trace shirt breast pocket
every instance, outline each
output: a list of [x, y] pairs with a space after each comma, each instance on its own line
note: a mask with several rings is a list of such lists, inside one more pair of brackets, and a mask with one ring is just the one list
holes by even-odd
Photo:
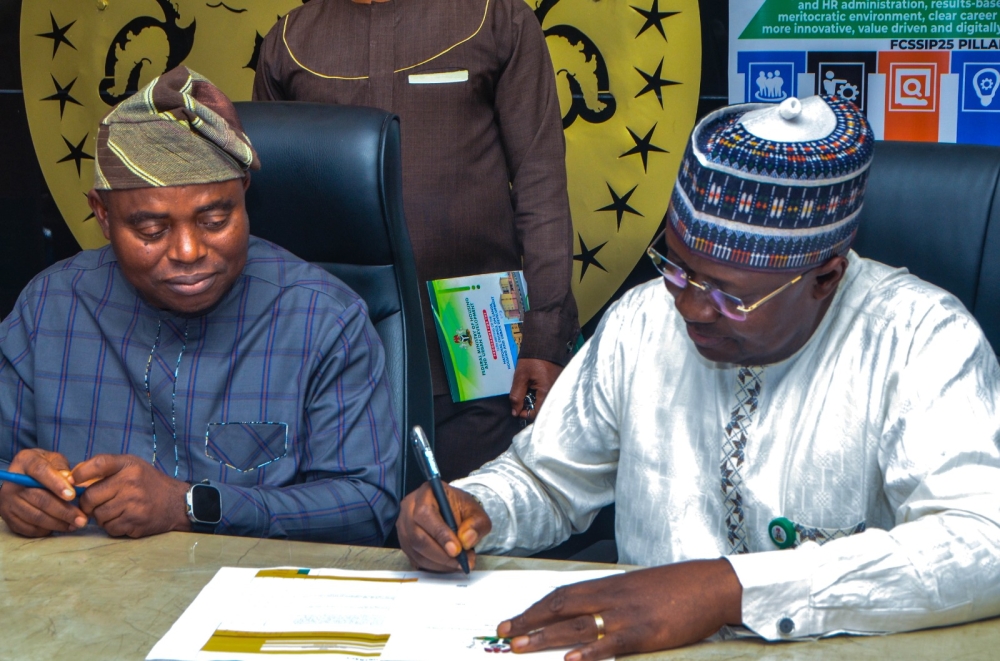
[[281, 422], [219, 422], [208, 424], [206, 435], [206, 456], [234, 470], [245, 473], [259, 469], [286, 456], [288, 449], [288, 424]]
[[428, 71], [427, 72], [411, 74], [408, 77], [408, 83], [412, 85], [442, 85], [462, 83], [466, 83], [469, 79], [469, 73], [467, 69], [452, 69], [450, 70]]

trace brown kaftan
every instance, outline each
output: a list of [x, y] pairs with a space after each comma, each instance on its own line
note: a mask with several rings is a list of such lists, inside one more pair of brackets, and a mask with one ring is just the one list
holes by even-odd
[[[531, 308], [526, 316], [520, 356], [565, 364], [578, 331], [577, 309], [571, 290], [573, 237], [566, 185], [564, 140], [552, 66], [540, 26], [524, 0], [393, 0], [366, 5], [344, 0], [315, 0], [289, 13], [270, 31], [261, 47], [254, 88], [255, 100], [292, 100], [373, 106], [397, 113], [401, 117], [404, 205], [420, 279], [424, 280], [524, 268]], [[436, 395], [449, 392], [426, 295], [422, 287], [425, 324]], [[443, 83], [423, 75], [430, 73], [448, 73]]]

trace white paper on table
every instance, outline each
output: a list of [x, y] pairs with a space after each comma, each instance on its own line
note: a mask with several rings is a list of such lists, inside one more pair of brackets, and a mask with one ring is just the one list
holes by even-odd
[[[497, 624], [521, 612], [559, 586], [610, 576], [620, 570], [578, 571], [476, 571], [471, 576], [430, 574], [422, 572], [355, 571], [331, 569], [310, 569], [307, 577], [258, 577], [259, 568], [222, 568], [148, 655], [146, 661], [230, 661], [234, 659], [302, 660], [308, 658], [344, 661], [441, 661], [480, 660], [494, 658], [475, 637], [494, 636]], [[268, 653], [203, 652], [202, 648], [217, 630], [263, 633], [346, 632], [353, 634], [389, 634], [383, 649], [375, 648], [365, 656], [340, 652], [280, 653], [295, 648], [296, 641], [269, 641]], [[563, 659], [566, 650], [536, 653], [530, 657], [542, 661]]]

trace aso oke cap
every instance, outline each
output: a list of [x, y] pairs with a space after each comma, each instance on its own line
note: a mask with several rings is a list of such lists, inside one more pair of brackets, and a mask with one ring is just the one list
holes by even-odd
[[742, 104], [717, 110], [698, 123], [688, 144], [668, 209], [668, 225], [690, 250], [713, 260], [750, 270], [779, 271], [807, 269], [848, 250], [856, 232], [874, 146], [874, 136], [864, 116], [852, 103], [829, 96], [815, 96], [800, 100], [791, 97], [780, 104]]
[[180, 65], [155, 79], [135, 94], [117, 105], [101, 121], [98, 132], [94, 187], [99, 190], [112, 190], [214, 183], [243, 177], [247, 171], [259, 169], [259, 159], [243, 130], [234, 106], [222, 91], [201, 75]]

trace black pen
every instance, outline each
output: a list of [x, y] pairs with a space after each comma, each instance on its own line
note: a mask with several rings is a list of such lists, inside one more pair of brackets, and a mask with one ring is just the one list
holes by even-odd
[[[430, 485], [435, 497], [444, 520], [451, 530], [457, 534], [457, 527], [451, 507], [444, 490], [435, 458], [424, 431], [419, 425], [415, 425], [410, 432], [410, 439], [414, 446], [419, 459], [420, 466], [426, 480]], [[470, 571], [466, 552], [463, 548], [457, 557], [459, 563], [464, 573], [468, 575]]]

